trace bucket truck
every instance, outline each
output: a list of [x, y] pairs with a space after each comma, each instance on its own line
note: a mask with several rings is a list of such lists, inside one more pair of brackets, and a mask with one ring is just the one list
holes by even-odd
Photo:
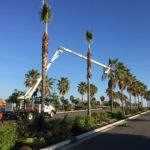
[[[47, 66], [47, 70], [45, 71], [48, 71], [54, 61], [58, 58], [61, 53], [66, 52], [67, 52], [80, 58], [83, 59], [87, 60], [87, 57], [80, 54], [64, 47], [59, 47], [57, 51], [55, 53], [52, 58], [48, 63]], [[24, 96], [17, 97], [19, 98], [17, 99], [27, 100], [25, 99], [30, 99], [37, 88], [42, 79], [41, 75], [37, 80], [36, 84], [27, 91]], [[38, 110], [39, 114], [41, 112], [40, 107], [41, 109], [40, 104], [34, 104], [34, 108], [33, 105], [29, 105], [29, 107], [27, 104], [27, 110], [26, 108], [27, 112], [26, 112], [27, 114], [27, 118], [28, 120], [32, 120], [34, 117], [34, 110]], [[46, 105], [45, 103], [44, 107], [44, 111], [46, 115], [47, 114], [51, 117], [53, 117], [56, 112], [54, 107], [51, 105]], [[99, 61], [96, 61], [92, 59], [91, 58], [91, 62], [98, 65], [98, 66], [102, 67], [106, 69], [105, 73], [108, 74], [111, 69], [110, 67], [98, 62]]]

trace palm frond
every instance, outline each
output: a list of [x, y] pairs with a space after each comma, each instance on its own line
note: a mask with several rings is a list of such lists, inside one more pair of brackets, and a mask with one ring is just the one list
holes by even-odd
[[41, 15], [41, 22], [45, 24], [46, 24], [50, 21], [52, 16], [51, 15], [51, 7], [46, 3], [45, 2], [42, 6]]
[[86, 35], [86, 40], [88, 43], [92, 43], [93, 39], [93, 33], [87, 30]]

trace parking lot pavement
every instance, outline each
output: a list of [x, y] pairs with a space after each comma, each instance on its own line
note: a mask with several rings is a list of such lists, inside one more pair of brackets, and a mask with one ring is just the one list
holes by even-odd
[[150, 112], [148, 113], [143, 115], [135, 119], [129, 121], [125, 123], [107, 131], [103, 133], [100, 133], [96, 136], [88, 140], [84, 141], [80, 141], [79, 143], [70, 145], [70, 146], [61, 149], [66, 150], [149, 150], [150, 148]]

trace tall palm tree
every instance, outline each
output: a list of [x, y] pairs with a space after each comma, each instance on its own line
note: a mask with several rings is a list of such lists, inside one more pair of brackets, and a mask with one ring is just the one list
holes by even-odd
[[110, 66], [113, 70], [108, 74], [105, 73], [105, 68], [104, 71], [102, 78], [102, 79], [107, 78], [109, 79], [108, 84], [108, 88], [106, 92], [108, 93], [110, 104], [111, 102], [111, 113], [113, 113], [113, 90], [115, 89], [117, 81], [116, 75], [116, 71], [118, 62], [118, 59], [114, 59], [113, 61], [113, 59], [109, 59], [108, 66]]
[[48, 24], [51, 19], [51, 9], [49, 5], [43, 0], [41, 14], [41, 22], [45, 24], [45, 30], [43, 35], [42, 44], [42, 97], [41, 108], [41, 112], [44, 113], [44, 103], [45, 99], [46, 83], [46, 74], [47, 66], [48, 50], [48, 38], [49, 40], [48, 33]]
[[127, 84], [127, 91], [129, 94], [130, 108], [130, 114], [132, 111], [132, 101], [131, 97], [133, 89], [133, 86], [132, 85], [134, 81], [135, 83], [136, 77], [131, 74], [129, 74]]
[[58, 85], [57, 83], [59, 92], [63, 97], [69, 90], [69, 80], [67, 78], [63, 77], [59, 80], [58, 81]]
[[82, 104], [83, 102], [83, 97], [86, 93], [87, 91], [87, 87], [86, 82], [80, 82], [78, 85], [78, 91], [82, 96]]
[[126, 72], [130, 72], [129, 71], [125, 65], [123, 63], [119, 62], [118, 64], [117, 73], [118, 85], [120, 89], [122, 97], [121, 95], [122, 110], [123, 113], [125, 113], [125, 109], [123, 108], [125, 108], [125, 104], [123, 98], [123, 91], [126, 89], [127, 85], [128, 73]]
[[90, 118], [91, 114], [91, 103], [90, 88], [90, 82], [92, 74], [91, 71], [91, 54], [92, 56], [91, 51], [91, 44], [93, 41], [93, 33], [88, 31], [86, 33], [86, 40], [88, 44], [87, 60], [87, 94], [88, 108], [88, 115]]

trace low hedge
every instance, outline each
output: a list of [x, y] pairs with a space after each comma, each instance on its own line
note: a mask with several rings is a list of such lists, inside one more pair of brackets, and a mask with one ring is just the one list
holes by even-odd
[[0, 128], [0, 150], [10, 150], [14, 146], [16, 142], [18, 137], [17, 126], [14, 124], [10, 123], [10, 124], [1, 125]]

